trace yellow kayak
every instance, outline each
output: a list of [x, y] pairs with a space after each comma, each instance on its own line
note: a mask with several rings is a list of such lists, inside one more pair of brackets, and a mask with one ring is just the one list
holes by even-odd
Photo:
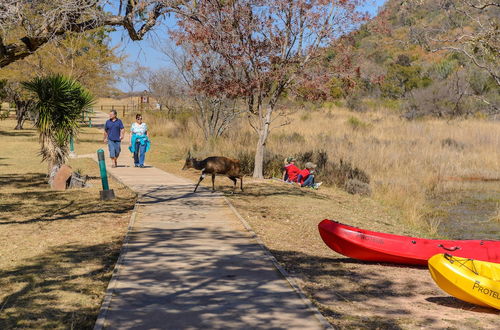
[[452, 256], [448, 254], [436, 254], [428, 260], [428, 266], [432, 277], [438, 286], [449, 294], [461, 300], [478, 305], [500, 309], [500, 264]]

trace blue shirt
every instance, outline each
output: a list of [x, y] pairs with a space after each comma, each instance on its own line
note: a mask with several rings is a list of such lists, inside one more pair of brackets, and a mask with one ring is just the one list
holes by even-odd
[[110, 119], [108, 119], [105, 124], [105, 130], [108, 135], [108, 140], [113, 141], [120, 141], [120, 129], [124, 129], [124, 125], [120, 119], [115, 119], [117, 120], [113, 121]]

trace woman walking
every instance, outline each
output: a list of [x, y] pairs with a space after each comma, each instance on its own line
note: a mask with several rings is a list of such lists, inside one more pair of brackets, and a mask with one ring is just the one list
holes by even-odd
[[129, 150], [133, 153], [134, 157], [134, 163], [135, 167], [144, 167], [145, 154], [150, 148], [150, 143], [148, 129], [146, 124], [142, 120], [142, 115], [137, 113], [136, 118], [136, 122], [132, 123], [131, 130], [132, 135], [131, 138], [131, 144]]

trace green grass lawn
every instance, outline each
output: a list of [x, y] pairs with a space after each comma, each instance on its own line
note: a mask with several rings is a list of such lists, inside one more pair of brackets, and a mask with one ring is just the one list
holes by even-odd
[[[100, 183], [98, 165], [90, 159], [72, 159], [69, 164], [72, 168], [90, 176], [90, 188], [69, 190], [62, 192], [50, 190], [46, 182], [47, 167], [38, 156], [39, 146], [37, 132], [26, 123], [26, 130], [14, 131], [14, 120], [0, 121], [0, 137], [2, 144], [0, 157], [0, 329], [22, 328], [89, 329], [93, 327], [113, 268], [118, 256], [136, 196], [132, 191], [111, 179], [110, 184], [118, 198], [112, 201], [103, 202], [99, 200]], [[100, 139], [102, 135], [97, 129], [87, 129], [82, 132], [80, 141], [75, 147], [82, 153], [94, 152], [101, 146]]]

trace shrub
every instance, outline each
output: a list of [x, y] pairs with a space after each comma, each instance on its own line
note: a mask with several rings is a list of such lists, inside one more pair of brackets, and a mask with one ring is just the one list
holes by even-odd
[[441, 145], [444, 147], [447, 147], [458, 150], [462, 150], [465, 148], [465, 144], [463, 143], [450, 138], [446, 138], [441, 141]]
[[182, 112], [175, 114], [175, 119], [176, 123], [178, 123], [180, 128], [184, 131], [188, 131], [189, 127], [189, 123], [192, 116], [192, 114], [188, 112], [184, 111], [186, 112]]
[[327, 184], [333, 184], [339, 187], [344, 188], [346, 183], [349, 179], [356, 179], [362, 182], [369, 184], [370, 180], [367, 174], [362, 170], [353, 166], [351, 163], [343, 161], [341, 158], [339, 163], [332, 162], [328, 162], [325, 167], [321, 172], [321, 179]]
[[[264, 176], [269, 178], [274, 177], [281, 177], [283, 169], [285, 156], [280, 154], [275, 154], [267, 150], [264, 159]], [[254, 167], [255, 161], [255, 154], [251, 151], [240, 150], [236, 157], [240, 162], [241, 170], [244, 175], [252, 175]]]
[[463, 72], [452, 75], [454, 76], [446, 80], [436, 82], [430, 86], [414, 90], [411, 97], [406, 102], [404, 106], [405, 112], [403, 116], [408, 119], [412, 119], [425, 116], [446, 117], [457, 117], [471, 114], [475, 112], [476, 108], [467, 96], [469, 92], [469, 87]]
[[324, 151], [319, 151], [318, 153], [317, 151], [315, 158], [315, 162], [320, 170], [324, 168], [328, 162], [328, 156], [326, 152]]
[[430, 78], [420, 72], [423, 70], [417, 65], [411, 65], [408, 59], [400, 56], [396, 62], [389, 65], [388, 71], [384, 81], [381, 85], [381, 89], [383, 97], [388, 97], [396, 99], [404, 96], [413, 89], [429, 86], [431, 82]]
[[307, 162], [313, 162], [314, 151], [307, 151], [305, 152], [299, 153], [296, 157], [297, 161], [301, 164], [305, 164]]
[[345, 191], [351, 194], [358, 194], [363, 196], [367, 196], [371, 195], [371, 190], [370, 185], [366, 183], [358, 180], [356, 179], [350, 179], [346, 182], [345, 187]]
[[240, 150], [238, 153], [236, 158], [240, 161], [241, 170], [244, 175], [251, 175], [253, 172], [254, 164], [255, 158], [254, 160], [255, 155], [251, 152]]
[[369, 124], [362, 121], [356, 117], [352, 116], [347, 120], [347, 124], [354, 130], [360, 130], [368, 128], [370, 126]]
[[276, 177], [281, 177], [283, 170], [285, 156], [281, 154], [275, 154], [271, 152], [266, 152], [264, 159], [264, 176], [269, 178]]
[[[298, 167], [302, 167], [307, 162], [313, 162], [317, 164], [317, 181], [322, 181], [326, 185], [334, 185], [352, 194], [371, 195], [370, 181], [369, 177], [364, 171], [341, 159], [338, 163], [329, 161], [327, 153], [322, 150], [318, 151], [306, 151], [297, 155], [296, 158], [298, 163]], [[286, 156], [284, 155], [267, 151], [264, 158], [264, 176], [269, 178], [272, 177], [281, 177]], [[254, 153], [248, 150], [240, 150], [237, 157], [240, 161], [242, 172], [246, 175], [252, 175], [254, 164]]]
[[271, 137], [281, 144], [284, 143], [301, 143], [305, 142], [305, 139], [300, 133], [296, 132], [290, 133], [292, 134], [282, 133]]
[[350, 110], [358, 112], [364, 112], [368, 109], [367, 108], [363, 102], [362, 98], [359, 93], [354, 93], [349, 95], [346, 99], [346, 107]]
[[300, 120], [302, 121], [306, 121], [311, 119], [311, 115], [307, 112], [306, 112], [302, 114], [301, 113]]

